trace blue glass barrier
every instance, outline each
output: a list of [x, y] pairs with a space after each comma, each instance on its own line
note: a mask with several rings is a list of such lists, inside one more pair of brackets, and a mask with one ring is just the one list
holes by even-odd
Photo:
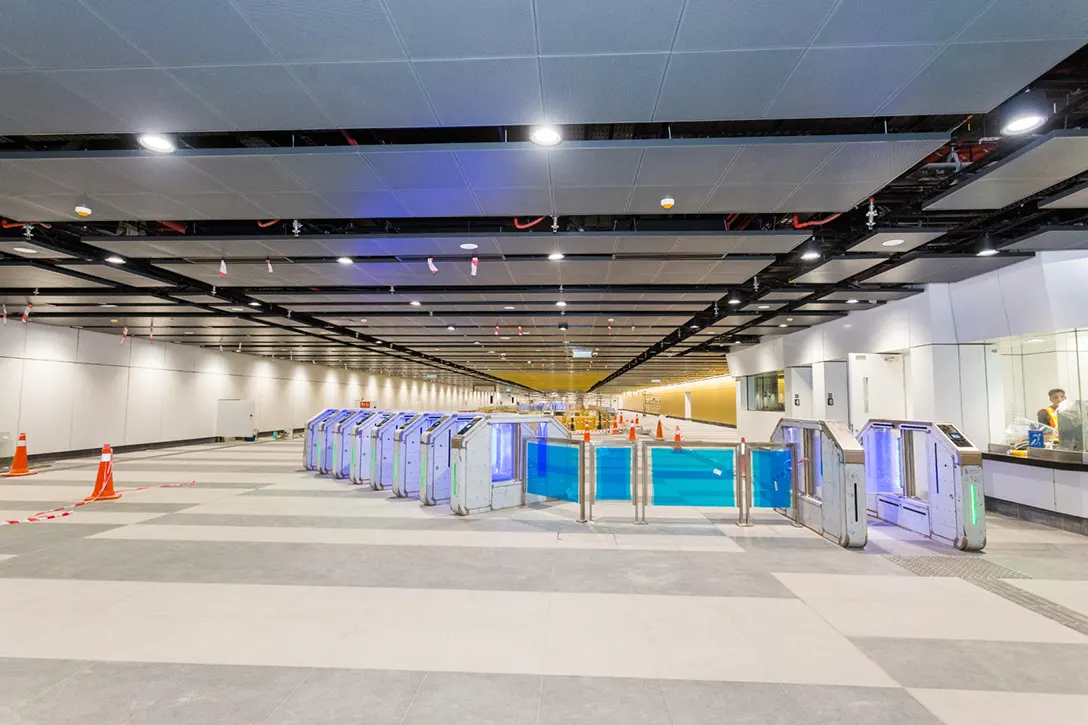
[[651, 504], [661, 506], [736, 506], [734, 477], [735, 473], [734, 459], [736, 452], [732, 449], [655, 447], [651, 449], [651, 481], [652, 487]]
[[526, 493], [539, 495], [554, 499], [578, 502], [579, 471], [578, 450], [576, 446], [549, 444], [544, 441], [528, 441], [527, 446], [526, 471]]
[[751, 449], [753, 506], [768, 508], [787, 508], [791, 507], [792, 491], [792, 454], [790, 450], [769, 450]]
[[596, 449], [596, 500], [615, 500], [628, 501], [632, 498], [631, 491], [633, 449], [629, 447], [601, 447]]

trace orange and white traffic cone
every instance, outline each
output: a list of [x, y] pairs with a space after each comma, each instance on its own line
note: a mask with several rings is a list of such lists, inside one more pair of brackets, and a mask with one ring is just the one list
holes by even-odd
[[621, 426], [624, 425], [624, 418], [622, 412], [621, 412], [619, 416], [619, 423]]
[[663, 441], [664, 439], [663, 423], [660, 418], [657, 423], [656, 436], [656, 440]]
[[674, 441], [677, 442], [681, 442], [682, 438], [679, 425], [676, 425], [675, 432], [675, 436]]
[[584, 434], [583, 440], [587, 443], [590, 442], [591, 438], [589, 423], [585, 423]]
[[106, 443], [103, 447], [94, 489], [91, 496], [87, 497], [84, 501], [112, 500], [119, 499], [122, 495], [115, 492], [112, 465], [112, 450], [110, 445]]
[[33, 472], [28, 469], [27, 446], [25, 433], [20, 433], [18, 437], [16, 449], [11, 468], [7, 472], [0, 474], [3, 477], [15, 477], [35, 475], [38, 472]]
[[631, 441], [635, 441], [636, 437], [635, 426], [632, 424], [629, 429], [629, 433], [628, 440]]
[[612, 428], [612, 433], [618, 436], [619, 432], [619, 425], [618, 418], [613, 417], [612, 422], [613, 423]]
[[638, 427], [640, 427], [640, 418], [638, 414], [636, 414], [635, 422], [635, 426]]

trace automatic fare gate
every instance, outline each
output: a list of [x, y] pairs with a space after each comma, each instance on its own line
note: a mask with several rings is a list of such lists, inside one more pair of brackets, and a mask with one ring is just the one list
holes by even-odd
[[350, 435], [351, 454], [350, 479], [353, 484], [359, 485], [370, 482], [373, 471], [372, 463], [373, 443], [371, 434], [374, 428], [388, 420], [397, 413], [391, 411], [379, 411], [357, 423]]
[[773, 442], [794, 444], [797, 488], [793, 505], [780, 511], [794, 521], [819, 533], [827, 539], [847, 548], [863, 548], [867, 542], [867, 520], [865, 498], [865, 453], [846, 425], [838, 421], [795, 419], [781, 419], [772, 436]]
[[392, 490], [397, 497], [405, 498], [418, 492], [421, 466], [421, 439], [423, 431], [444, 417], [445, 413], [420, 413], [413, 416], [399, 427], [394, 434]]
[[351, 409], [342, 411], [326, 420], [323, 424], [325, 428], [321, 448], [321, 455], [317, 471], [322, 474], [332, 473], [336, 470], [341, 457], [342, 443], [342, 436], [347, 427], [361, 418], [367, 411], [363, 409]]
[[345, 479], [350, 477], [356, 454], [353, 437], [357, 426], [382, 412], [371, 409], [361, 409], [353, 415], [337, 424], [334, 431], [336, 438], [333, 449], [331, 472], [335, 479]]
[[[450, 507], [454, 513], [462, 515], [519, 506], [525, 504], [528, 496], [524, 460], [526, 441], [537, 439], [570, 440], [570, 431], [551, 415], [493, 414], [476, 418], [451, 440], [452, 454]], [[579, 452], [577, 470], [582, 470], [582, 458]]]
[[395, 434], [399, 427], [413, 417], [416, 413], [398, 412], [371, 429], [371, 449], [370, 464], [371, 468], [369, 482], [372, 489], [377, 490], [388, 490], [392, 488], [394, 475], [394, 450]]
[[477, 413], [445, 415], [422, 432], [420, 442], [420, 454], [421, 460], [418, 496], [422, 505], [429, 506], [449, 501], [451, 496], [452, 450], [452, 438], [464, 430], [475, 418], [486, 417]]
[[925, 421], [870, 420], [862, 429], [860, 438], [865, 451], [867, 506], [870, 513], [880, 519], [963, 550], [982, 550], [986, 543], [985, 511], [981, 453], [951, 424]]
[[316, 470], [320, 462], [321, 438], [319, 426], [332, 416], [340, 411], [338, 409], [330, 408], [324, 410], [309, 420], [306, 425], [304, 435], [304, 467], [308, 470]]

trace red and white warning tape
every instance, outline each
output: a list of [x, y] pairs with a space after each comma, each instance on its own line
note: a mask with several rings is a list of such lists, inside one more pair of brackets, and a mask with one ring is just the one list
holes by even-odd
[[[99, 499], [93, 498], [70, 505], [40, 512], [26, 518], [14, 520], [0, 520], [0, 526], [24, 523], [30, 523], [56, 519], [70, 516], [75, 509], [97, 501]], [[146, 486], [116, 490], [116, 493], [128, 493], [161, 488], [175, 488], [195, 486], [196, 480], [187, 483], [171, 484], [165, 484], [154, 486]]]

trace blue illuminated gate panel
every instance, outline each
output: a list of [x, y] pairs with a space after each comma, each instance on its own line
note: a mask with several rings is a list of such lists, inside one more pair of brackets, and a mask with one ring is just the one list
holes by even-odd
[[688, 448], [656, 447], [651, 449], [651, 481], [652, 487], [651, 504], [661, 506], [735, 506], [734, 461], [734, 449]]
[[631, 488], [632, 448], [626, 447], [602, 447], [596, 449], [596, 500], [631, 500]]
[[792, 453], [788, 450], [766, 450], [752, 449], [752, 473], [753, 507], [786, 508], [791, 507], [792, 467]]
[[578, 449], [572, 446], [550, 445], [542, 441], [528, 441], [527, 446], [527, 474], [526, 489], [528, 493], [566, 501], [577, 502], [579, 473], [578, 456]]

